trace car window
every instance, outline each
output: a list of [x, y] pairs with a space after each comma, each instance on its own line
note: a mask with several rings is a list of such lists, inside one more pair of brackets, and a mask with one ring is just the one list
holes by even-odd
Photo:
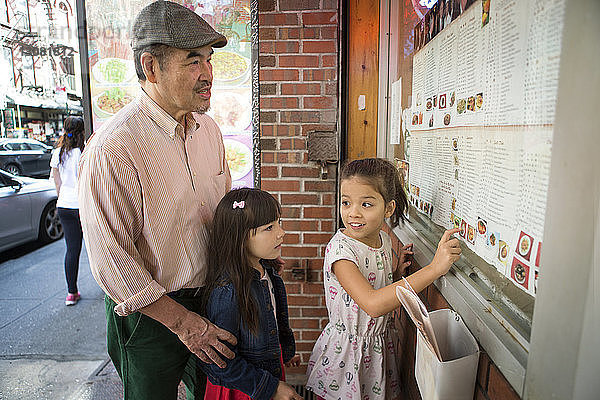
[[2, 174], [0, 174], [0, 188], [3, 187], [8, 186], [8, 179]]
[[28, 143], [29, 146], [31, 150], [42, 151], [43, 151], [47, 148], [41, 144], [35, 143]]
[[21, 143], [15, 142], [13, 143], [7, 143], [5, 146], [7, 150], [16, 151], [29, 150], [29, 146], [25, 143]]

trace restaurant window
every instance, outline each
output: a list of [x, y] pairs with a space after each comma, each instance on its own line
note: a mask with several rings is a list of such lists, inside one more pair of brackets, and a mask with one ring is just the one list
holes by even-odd
[[[232, 187], [251, 187], [260, 185], [260, 157], [258, 123], [258, 49], [257, 40], [258, 22], [257, 3], [246, 0], [200, 1], [174, 0], [201, 16], [216, 30], [227, 38], [227, 45], [223, 48], [215, 48], [211, 60], [213, 68], [213, 87], [219, 88], [212, 93], [209, 115], [216, 121], [222, 131], [227, 160], [232, 176]], [[86, 1], [78, 0], [78, 7], [85, 10], [87, 18], [87, 40], [80, 37], [80, 48], [88, 47], [90, 76], [89, 82], [84, 82], [90, 89], [93, 129], [98, 129], [139, 94], [140, 86], [136, 75], [131, 47], [130, 28], [138, 12], [153, 1], [146, 0], [125, 4], [116, 0], [96, 0]]]
[[8, 23], [8, 15], [7, 0], [0, 0], [0, 23], [3, 24], [7, 25]]
[[381, 9], [388, 13], [382, 17], [379, 109], [378, 154], [393, 161], [401, 174], [410, 206], [409, 222], [404, 229], [410, 231], [434, 251], [444, 229], [458, 227], [463, 256], [455, 265], [453, 273], [470, 292], [489, 306], [488, 311], [504, 323], [519, 350], [516, 356], [524, 365], [529, 345], [534, 305], [540, 269], [540, 262], [548, 186], [565, 0], [537, 1], [480, 0], [396, 1], [383, 0]]
[[30, 30], [29, 13], [29, 9], [27, 0], [16, 0], [7, 2], [8, 6], [8, 23], [12, 28], [17, 29], [24, 32], [28, 32]]
[[0, 70], [1, 76], [6, 77], [7, 81], [3, 82], [3, 85], [8, 85], [8, 87], [14, 87], [15, 83], [14, 78], [13, 62], [12, 55], [12, 50], [7, 47], [2, 47], [2, 52], [0, 56]]
[[21, 88], [35, 88], [35, 81], [34, 60], [32, 55], [26, 55], [21, 52], [21, 62], [19, 72], [21, 79]]

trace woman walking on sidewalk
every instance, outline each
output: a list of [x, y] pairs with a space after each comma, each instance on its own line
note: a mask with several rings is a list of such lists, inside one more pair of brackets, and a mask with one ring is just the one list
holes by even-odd
[[65, 302], [66, 306], [75, 305], [81, 297], [77, 287], [77, 282], [79, 266], [79, 260], [82, 244], [82, 230], [79, 215], [79, 210], [77, 190], [77, 170], [80, 156], [84, 146], [84, 122], [82, 117], [71, 116], [66, 118], [64, 122], [64, 133], [60, 138], [56, 147], [53, 152], [50, 164], [52, 174], [58, 195], [57, 206], [57, 211], [64, 230], [66, 244], [65, 267], [65, 272], [68, 289], [68, 293]]

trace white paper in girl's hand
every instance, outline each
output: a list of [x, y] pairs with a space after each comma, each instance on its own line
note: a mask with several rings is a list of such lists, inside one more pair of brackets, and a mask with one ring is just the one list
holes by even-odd
[[427, 344], [431, 350], [437, 357], [439, 361], [443, 361], [437, 343], [433, 329], [429, 318], [429, 314], [426, 308], [407, 280], [403, 277], [403, 282], [405, 286], [396, 286], [396, 295], [406, 310], [412, 321], [423, 335]]

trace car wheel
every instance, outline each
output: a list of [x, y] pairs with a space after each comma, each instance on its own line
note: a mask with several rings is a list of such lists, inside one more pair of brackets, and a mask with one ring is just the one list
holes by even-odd
[[5, 166], [5, 171], [13, 175], [21, 175], [21, 169], [18, 165], [14, 164], [10, 164]]
[[44, 243], [47, 243], [59, 239], [63, 236], [63, 228], [59, 218], [56, 206], [56, 201], [53, 201], [46, 206], [42, 214], [40, 222], [39, 235], [39, 240]]

